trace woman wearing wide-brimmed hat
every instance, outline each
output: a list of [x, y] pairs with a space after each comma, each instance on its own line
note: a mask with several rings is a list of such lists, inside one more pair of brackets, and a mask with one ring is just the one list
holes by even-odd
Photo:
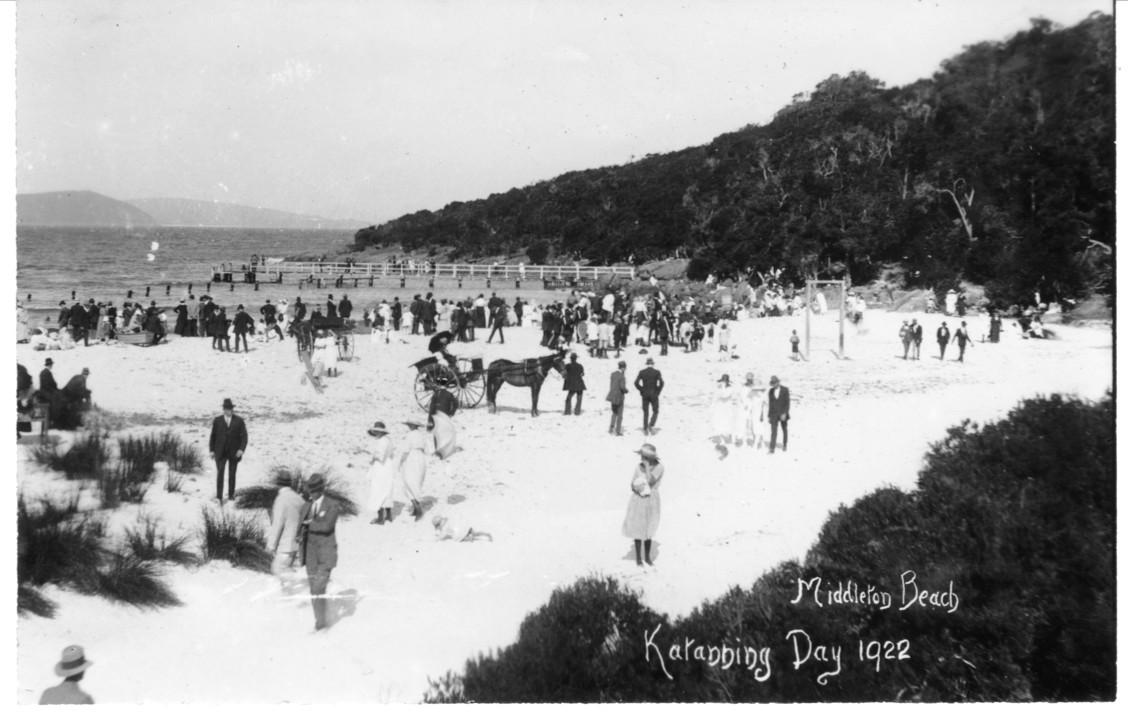
[[633, 540], [637, 565], [642, 567], [644, 558], [646, 565], [653, 565], [651, 557], [651, 545], [659, 523], [661, 507], [658, 486], [664, 474], [664, 466], [660, 463], [655, 447], [649, 443], [644, 445], [636, 452], [640, 457], [640, 462], [636, 467], [631, 479], [631, 492], [623, 525], [623, 535]]
[[415, 420], [407, 420], [404, 424], [410, 429], [400, 445], [399, 476], [399, 487], [404, 496], [412, 505], [412, 515], [417, 521], [424, 515], [420, 501], [427, 468], [427, 456], [434, 452], [434, 439], [426, 423]]
[[376, 513], [376, 517], [371, 520], [370, 524], [382, 524], [392, 521], [393, 491], [397, 467], [393, 461], [394, 448], [385, 425], [382, 421], [377, 421], [367, 432], [375, 439], [372, 444], [372, 459], [367, 472], [367, 478], [369, 485], [369, 509]]

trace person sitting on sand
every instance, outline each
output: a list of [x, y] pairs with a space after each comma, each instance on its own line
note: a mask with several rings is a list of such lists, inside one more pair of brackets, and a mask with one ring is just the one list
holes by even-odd
[[452, 518], [442, 515], [435, 515], [432, 520], [436, 539], [440, 541], [450, 540], [460, 542], [471, 542], [483, 539], [493, 542], [491, 534], [460, 523]]

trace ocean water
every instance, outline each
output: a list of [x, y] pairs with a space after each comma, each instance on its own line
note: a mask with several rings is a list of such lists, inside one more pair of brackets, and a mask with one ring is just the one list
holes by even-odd
[[[353, 232], [348, 230], [303, 230], [165, 227], [136, 229], [69, 227], [21, 227], [17, 228], [17, 295], [30, 310], [53, 309], [61, 299], [70, 302], [73, 290], [77, 299], [119, 300], [130, 290], [143, 297], [146, 287], [152, 287], [153, 297], [164, 296], [167, 285], [172, 285], [172, 296], [181, 295], [191, 282], [197, 295], [212, 276], [212, 268], [221, 263], [248, 264], [252, 256], [283, 257], [304, 254], [332, 254], [352, 243]], [[160, 246], [152, 250], [154, 241]]]

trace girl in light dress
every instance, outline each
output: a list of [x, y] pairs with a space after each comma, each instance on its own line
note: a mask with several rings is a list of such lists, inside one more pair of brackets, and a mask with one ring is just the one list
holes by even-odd
[[637, 566], [642, 567], [644, 558], [646, 566], [653, 566], [651, 554], [651, 544], [660, 520], [661, 505], [658, 487], [664, 475], [664, 466], [660, 463], [655, 447], [650, 444], [644, 444], [638, 452], [640, 460], [633, 473], [631, 483], [631, 491], [622, 530], [624, 536], [633, 540]]
[[744, 444], [749, 447], [762, 448], [763, 440], [762, 428], [764, 423], [766, 410], [764, 398], [764, 390], [762, 385], [756, 384], [752, 373], [747, 373], [746, 381], [740, 395], [740, 400], [743, 416], [744, 438]]
[[314, 368], [314, 376], [320, 379], [324, 375], [336, 375], [337, 367], [337, 352], [334, 338], [329, 333], [328, 329], [320, 329], [314, 341], [311, 362]]
[[369, 523], [379, 525], [392, 522], [393, 493], [396, 475], [396, 465], [393, 460], [394, 448], [384, 423], [378, 420], [367, 432], [375, 438], [372, 447], [372, 459], [366, 475], [369, 486], [368, 508], [377, 514]]

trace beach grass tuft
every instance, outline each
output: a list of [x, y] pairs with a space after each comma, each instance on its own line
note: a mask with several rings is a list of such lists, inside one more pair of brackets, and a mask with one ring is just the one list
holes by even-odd
[[227, 560], [234, 566], [261, 572], [270, 572], [272, 556], [265, 548], [265, 540], [264, 531], [259, 521], [253, 517], [205, 507], [202, 512], [203, 516], [203, 526], [200, 534], [204, 562], [219, 559]]
[[131, 554], [144, 561], [162, 561], [182, 565], [195, 565], [198, 561], [198, 557], [185, 548], [189, 537], [185, 535], [172, 539], [159, 529], [161, 520], [153, 515], [139, 514], [136, 528], [127, 528], [125, 532], [125, 543]]
[[110, 458], [110, 451], [107, 442], [99, 433], [87, 433], [79, 436], [65, 449], [55, 446], [38, 446], [31, 451], [34, 461], [50, 469], [63, 472], [67, 479], [86, 479], [95, 478], [108, 462]]
[[154, 433], [142, 436], [129, 436], [118, 439], [119, 457], [122, 463], [131, 465], [135, 471], [149, 475], [153, 473], [157, 462], [166, 462], [170, 469], [182, 472], [193, 472], [202, 468], [202, 459], [198, 450], [192, 445], [188, 444], [178, 435], [169, 429], [160, 433]]
[[180, 606], [180, 601], [166, 584], [161, 581], [159, 567], [154, 562], [145, 560], [130, 552], [120, 552], [110, 555], [104, 568], [98, 573], [97, 594], [111, 600], [141, 607]]
[[165, 487], [166, 492], [173, 493], [179, 493], [181, 492], [184, 480], [184, 475], [181, 473], [170, 469], [166, 476]]
[[105, 528], [98, 520], [83, 516], [79, 519], [65, 516], [66, 509], [42, 500], [39, 504], [40, 509], [33, 509], [21, 496], [17, 505], [18, 539], [18, 557], [17, 570], [19, 582], [39, 586], [49, 583], [72, 586], [80, 591], [92, 591], [97, 584], [97, 567], [104, 551], [101, 542]]
[[18, 584], [18, 600], [17, 605], [19, 614], [30, 614], [47, 618], [53, 618], [57, 611], [57, 605], [42, 595], [38, 589], [28, 584]]

